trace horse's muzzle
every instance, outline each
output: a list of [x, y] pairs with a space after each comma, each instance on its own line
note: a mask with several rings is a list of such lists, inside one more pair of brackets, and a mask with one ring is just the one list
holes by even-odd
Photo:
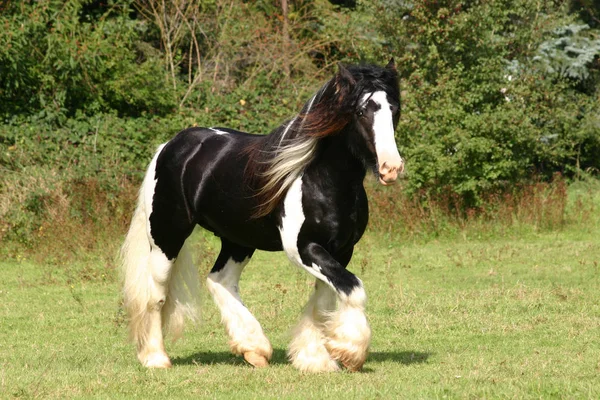
[[399, 162], [389, 163], [387, 161], [382, 164], [379, 168], [379, 182], [383, 185], [387, 186], [393, 184], [396, 180], [399, 174], [402, 174], [404, 170], [404, 163], [402, 159], [400, 159]]

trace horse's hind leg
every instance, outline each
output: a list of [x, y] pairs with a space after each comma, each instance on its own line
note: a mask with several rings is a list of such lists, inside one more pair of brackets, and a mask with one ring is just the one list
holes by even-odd
[[161, 311], [166, 301], [168, 283], [173, 265], [173, 261], [169, 260], [161, 250], [155, 247], [151, 250], [148, 262], [148, 268], [150, 272], [148, 279], [148, 296], [147, 309], [144, 313], [137, 332], [138, 337], [137, 344], [138, 359], [145, 367], [162, 368], [167, 368], [172, 365], [165, 350], [163, 337]]
[[132, 336], [137, 345], [137, 353], [139, 361], [146, 367], [159, 368], [167, 368], [172, 365], [165, 350], [163, 332], [170, 331], [176, 339], [182, 333], [185, 316], [195, 321], [199, 310], [198, 303], [199, 282], [196, 268], [183, 244], [185, 240], [185, 235], [181, 235], [177, 241], [179, 250], [176, 257], [169, 258], [167, 254], [155, 244], [151, 244], [146, 263], [140, 262], [140, 267], [135, 276], [130, 276], [126, 288], [126, 303], [130, 316], [130, 328]]
[[154, 207], [144, 204], [144, 198], [141, 198], [135, 213], [122, 250], [122, 264], [124, 275], [124, 305], [130, 318], [129, 325], [131, 337], [136, 344], [138, 359], [145, 367], [164, 368], [170, 367], [171, 363], [165, 351], [163, 336], [163, 327], [168, 326], [176, 333], [181, 331], [184, 315], [193, 318], [197, 308], [195, 303], [197, 295], [197, 272], [186, 252], [181, 248], [192, 229], [191, 224], [180, 223], [176, 226], [175, 221], [186, 221], [174, 214], [173, 207]]
[[213, 298], [221, 313], [223, 323], [230, 338], [229, 344], [233, 353], [241, 355], [251, 364], [257, 367], [267, 366], [272, 354], [272, 348], [270, 342], [265, 336], [259, 323], [241, 301], [238, 283], [243, 269], [255, 250], [236, 245], [222, 238], [222, 248], [218, 258], [207, 279], [207, 286]]

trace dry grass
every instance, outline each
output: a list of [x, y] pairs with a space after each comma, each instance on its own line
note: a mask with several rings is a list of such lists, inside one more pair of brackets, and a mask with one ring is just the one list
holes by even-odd
[[539, 232], [564, 229], [567, 225], [575, 225], [587, 221], [596, 220], [595, 214], [596, 206], [593, 200], [593, 185], [569, 198], [569, 188], [567, 182], [559, 174], [550, 182], [541, 182], [514, 185], [508, 192], [488, 194], [478, 208], [465, 208], [456, 194], [449, 194], [433, 197], [425, 193], [411, 197], [404, 193], [402, 184], [384, 188], [371, 182], [366, 185], [370, 202], [370, 226], [372, 230], [414, 239], [430, 239], [436, 237], [469, 237], [493, 234], [502, 234], [513, 233], [519, 235], [529, 232]]
[[96, 253], [108, 246], [116, 246], [127, 226], [134, 206], [138, 186], [125, 179], [114, 182], [103, 182], [94, 177], [86, 178], [73, 178], [55, 170], [48, 171], [35, 169], [23, 173], [4, 176], [0, 181], [0, 238], [8, 257], [25, 253], [40, 259], [64, 262], [75, 259], [86, 253]]
[[[40, 167], [18, 173], [7, 174], [0, 178], [0, 239], [3, 256], [10, 258], [25, 254], [40, 260], [66, 262], [91, 254], [102, 254], [109, 247], [115, 255], [129, 223], [137, 195], [138, 183], [124, 178], [112, 179], [105, 176], [75, 178], [67, 171], [47, 170]], [[403, 192], [402, 184], [390, 187], [382, 187], [368, 179], [366, 183], [370, 206], [369, 230], [402, 240], [419, 240], [493, 237], [498, 236], [522, 236], [527, 234], [562, 230], [570, 226], [593, 226], [597, 221], [595, 195], [598, 184], [581, 182], [569, 188], [565, 180], [558, 175], [553, 181], [514, 186], [511, 191], [489, 195], [478, 209], [464, 209], [456, 196], [449, 195], [435, 198], [427, 195], [410, 197]], [[106, 264], [115, 261], [107, 258]]]

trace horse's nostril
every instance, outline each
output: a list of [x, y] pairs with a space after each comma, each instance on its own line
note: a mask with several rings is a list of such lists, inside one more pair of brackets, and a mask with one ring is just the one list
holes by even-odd
[[395, 173], [401, 169], [402, 167], [402, 165], [398, 166], [391, 166], [386, 163], [388, 162], [384, 162], [381, 166], [379, 170], [379, 173], [382, 175], [386, 175], [390, 174]]
[[381, 166], [379, 171], [380, 171], [381, 174], [386, 174], [392, 170], [388, 165], [387, 162], [384, 162]]

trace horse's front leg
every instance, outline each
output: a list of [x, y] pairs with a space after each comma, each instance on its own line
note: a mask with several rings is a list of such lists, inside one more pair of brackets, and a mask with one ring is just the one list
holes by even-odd
[[[292, 260], [335, 291], [339, 304], [337, 310], [331, 307], [331, 302], [327, 298], [327, 293], [330, 289], [317, 284], [316, 290], [304, 313], [302, 325], [307, 317], [312, 319], [315, 325], [319, 327], [322, 333], [322, 343], [332, 359], [340, 362], [348, 369], [352, 371], [360, 370], [366, 359], [371, 335], [371, 331], [365, 313], [366, 295], [362, 282], [353, 274], [344, 268], [348, 260], [341, 260], [344, 264], [335, 259], [328, 251], [318, 244], [310, 242], [302, 246], [299, 242], [298, 254], [288, 254]], [[311, 370], [335, 370], [330, 364], [322, 363], [320, 367], [304, 367], [298, 357], [302, 352], [292, 347], [290, 353], [293, 363], [302, 369]], [[315, 343], [310, 344], [315, 348]]]
[[207, 279], [207, 287], [219, 309], [228, 334], [230, 338], [230, 346], [233, 353], [239, 355], [243, 355], [246, 360], [255, 367], [266, 367], [272, 355], [272, 346], [264, 334], [260, 324], [242, 302], [239, 291], [239, 280], [243, 269], [250, 259], [255, 250], [236, 245], [222, 238], [222, 248], [218, 258]]

